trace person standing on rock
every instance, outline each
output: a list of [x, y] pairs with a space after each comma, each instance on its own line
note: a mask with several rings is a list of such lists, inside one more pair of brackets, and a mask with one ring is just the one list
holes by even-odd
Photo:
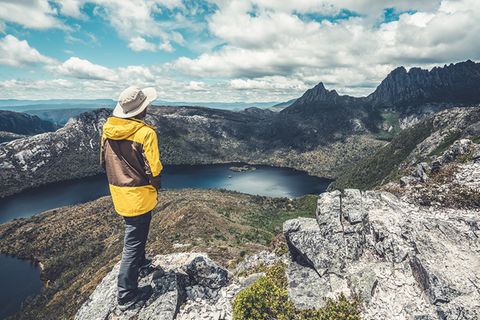
[[118, 307], [122, 311], [142, 305], [150, 296], [152, 292], [152, 286], [138, 287], [138, 277], [149, 272], [151, 261], [146, 258], [145, 249], [153, 209], [157, 203], [158, 190], [161, 186], [160, 174], [163, 168], [160, 159], [155, 129], [144, 122], [148, 105], [158, 97], [154, 88], [141, 89], [132, 85], [121, 93], [117, 104], [113, 111], [113, 117], [109, 117], [103, 127], [101, 142], [100, 161], [102, 166], [106, 171], [111, 195], [115, 210], [125, 219], [125, 231], [124, 244], [120, 269], [118, 276]]

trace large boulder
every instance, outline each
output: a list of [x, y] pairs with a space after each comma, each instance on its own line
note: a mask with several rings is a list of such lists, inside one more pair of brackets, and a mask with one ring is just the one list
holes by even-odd
[[342, 292], [348, 296], [356, 295], [361, 297], [364, 305], [363, 316], [368, 319], [480, 319], [480, 210], [434, 209], [420, 208], [400, 200], [390, 193], [347, 189], [342, 194], [338, 191], [323, 194], [319, 197], [316, 218], [299, 218], [285, 222], [284, 230], [291, 257], [287, 271], [289, 296], [298, 308], [317, 308], [324, 305], [324, 298], [333, 297]]
[[102, 281], [76, 314], [75, 319], [80, 320], [103, 319], [160, 319], [164, 320], [173, 319], [228, 319], [231, 315], [225, 312], [224, 304], [228, 302], [226, 298], [232, 299], [233, 294], [229, 294], [228, 290], [237, 289], [230, 284], [231, 276], [227, 270], [219, 266], [202, 253], [179, 253], [167, 255], [160, 255], [153, 258], [154, 271], [146, 277], [141, 279], [139, 285], [143, 286], [149, 284], [153, 287], [153, 293], [151, 297], [143, 307], [123, 312], [119, 311], [116, 304], [117, 294], [117, 277], [120, 266], [119, 262]]

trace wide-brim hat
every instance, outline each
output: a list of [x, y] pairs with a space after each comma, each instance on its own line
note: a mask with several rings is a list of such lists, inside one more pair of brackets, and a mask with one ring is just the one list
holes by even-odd
[[120, 95], [116, 106], [113, 111], [113, 116], [120, 118], [130, 118], [135, 116], [143, 112], [147, 108], [149, 104], [157, 98], [157, 94], [155, 88], [149, 87], [142, 89], [135, 86], [131, 86], [124, 90]]

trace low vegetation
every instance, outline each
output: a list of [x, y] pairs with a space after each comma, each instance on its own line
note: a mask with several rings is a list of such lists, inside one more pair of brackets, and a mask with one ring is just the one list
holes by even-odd
[[360, 320], [360, 302], [357, 298], [352, 299], [348, 299], [343, 295], [338, 296], [337, 299], [326, 299], [325, 303], [325, 307], [318, 309], [300, 310], [296, 309], [293, 303], [289, 300], [287, 290], [287, 280], [285, 274], [285, 267], [282, 263], [278, 263], [265, 270], [266, 275], [259, 278], [248, 287], [240, 292], [236, 297], [233, 303], [233, 320], [267, 320], [271, 319], [284, 320]]
[[330, 190], [350, 188], [355, 188], [364, 190], [371, 189], [398, 175], [398, 167], [407, 157], [412, 152], [416, 146], [431, 134], [433, 130], [433, 126], [431, 121], [424, 121], [408, 129], [404, 130], [399, 134], [388, 144], [379, 150], [371, 156], [364, 159], [341, 175], [329, 186]]

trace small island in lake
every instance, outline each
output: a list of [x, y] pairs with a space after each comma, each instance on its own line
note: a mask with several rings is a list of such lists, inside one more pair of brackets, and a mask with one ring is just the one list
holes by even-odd
[[240, 172], [255, 171], [256, 169], [255, 167], [247, 165], [243, 165], [245, 166], [233, 166], [228, 169], [235, 172]]

